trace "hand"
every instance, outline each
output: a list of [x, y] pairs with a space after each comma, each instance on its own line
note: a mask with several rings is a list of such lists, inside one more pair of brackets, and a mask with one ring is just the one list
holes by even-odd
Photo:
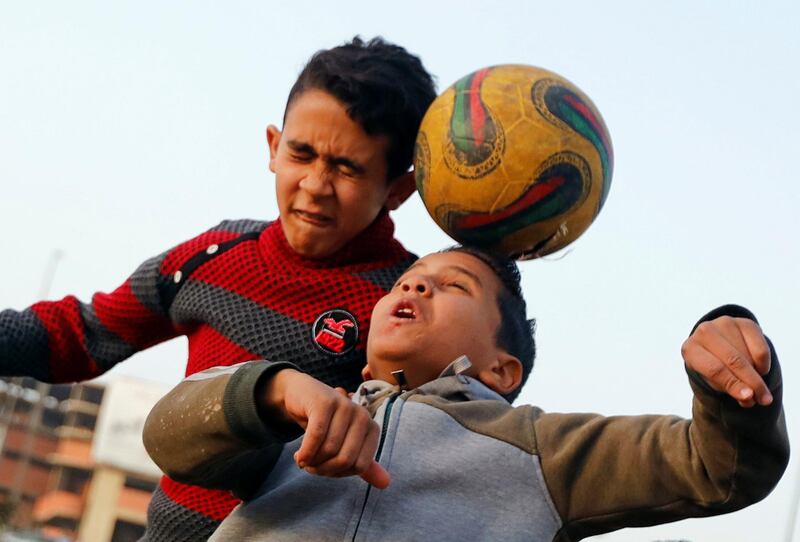
[[749, 319], [724, 316], [700, 324], [682, 346], [682, 354], [687, 367], [701, 375], [708, 385], [718, 391], [727, 393], [743, 407], [748, 408], [758, 404], [765, 406], [772, 403], [773, 398], [762, 377], [770, 371], [770, 351], [766, 340], [758, 324]]
[[305, 430], [303, 441], [294, 458], [299, 467], [312, 474], [333, 477], [358, 475], [368, 483], [380, 489], [387, 487], [391, 481], [388, 472], [374, 460], [380, 437], [380, 428], [372, 419], [365, 408], [352, 402], [343, 388], [334, 389], [308, 375], [292, 369], [283, 369], [275, 374], [266, 385], [262, 400], [266, 411], [272, 413], [280, 420], [293, 421]]

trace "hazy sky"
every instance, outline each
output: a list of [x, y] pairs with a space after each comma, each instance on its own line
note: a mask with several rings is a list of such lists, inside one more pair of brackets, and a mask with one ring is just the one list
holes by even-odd
[[[733, 301], [753, 309], [783, 360], [789, 430], [798, 448], [800, 338], [795, 328], [800, 299], [798, 246], [800, 190], [796, 161], [800, 155], [798, 96], [800, 92], [800, 10], [796, 2], [541, 2], [529, 0], [494, 2], [407, 1], [401, 2], [164, 2], [0, 1], [0, 307], [24, 308], [38, 297], [47, 261], [55, 249], [63, 252], [50, 292], [52, 298], [74, 293], [86, 301], [94, 291], [116, 288], [143, 260], [228, 218], [275, 218], [273, 180], [266, 167], [265, 126], [280, 121], [286, 94], [306, 58], [317, 49], [335, 45], [355, 35], [383, 35], [420, 55], [443, 89], [461, 76], [484, 65], [518, 62], [555, 70], [582, 87], [602, 112], [614, 143], [616, 168], [608, 202], [594, 226], [561, 257], [522, 264], [530, 312], [539, 322], [537, 366], [520, 399], [553, 411], [689, 414], [690, 394], [678, 350], [695, 321], [717, 305]], [[597, 538], [613, 542], [665, 539], [737, 542], [782, 540], [800, 471], [794, 459], [782, 482], [766, 501], [734, 515], [616, 533]], [[181, 338], [135, 357], [111, 371], [174, 384], [182, 376], [187, 351]], [[395, 214], [399, 238], [414, 252], [423, 253], [448, 245], [416, 197]]]

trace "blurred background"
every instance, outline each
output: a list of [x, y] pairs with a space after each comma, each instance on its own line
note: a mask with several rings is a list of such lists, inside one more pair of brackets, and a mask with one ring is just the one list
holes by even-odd
[[[800, 187], [795, 161], [800, 154], [797, 65], [800, 58], [800, 8], [796, 2], [543, 2], [531, 0], [385, 3], [350, 1], [193, 2], [0, 1], [0, 308], [22, 309], [41, 297], [89, 296], [117, 287], [142, 261], [228, 218], [273, 219], [277, 214], [264, 134], [267, 123], [280, 124], [287, 93], [302, 65], [313, 52], [352, 38], [381, 35], [419, 55], [442, 89], [481, 66], [514, 62], [538, 65], [562, 74], [588, 94], [603, 114], [615, 147], [615, 173], [605, 209], [587, 233], [561, 254], [521, 265], [530, 314], [539, 321], [537, 366], [518, 403], [534, 403], [549, 411], [591, 411], [605, 414], [666, 413], [690, 416], [690, 396], [679, 348], [696, 320], [718, 305], [735, 301], [753, 310], [783, 359], [787, 419], [793, 446], [798, 446], [800, 336], [795, 329], [800, 298], [798, 246]], [[153, 400], [184, 376], [186, 343], [181, 338], [135, 356], [93, 383], [54, 389], [21, 378], [0, 383], [0, 514], [15, 530], [75, 536], [94, 542], [136, 540], [157, 472], [135, 449], [141, 422]], [[605, 541], [680, 540], [705, 541], [800, 540], [795, 524], [800, 471], [794, 458], [779, 486], [764, 502], [732, 515], [614, 533], [595, 539]], [[423, 254], [450, 244], [415, 197], [394, 214], [399, 238], [412, 251]]]

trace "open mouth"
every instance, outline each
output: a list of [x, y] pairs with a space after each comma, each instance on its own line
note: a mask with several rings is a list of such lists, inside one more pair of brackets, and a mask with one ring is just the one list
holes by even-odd
[[414, 320], [417, 318], [417, 311], [413, 304], [405, 300], [402, 300], [396, 304], [391, 313], [393, 317], [401, 319]]

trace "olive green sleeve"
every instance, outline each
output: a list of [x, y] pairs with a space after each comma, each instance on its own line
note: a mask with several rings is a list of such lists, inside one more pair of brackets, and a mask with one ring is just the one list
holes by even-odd
[[734, 511], [763, 499], [777, 484], [788, 463], [789, 445], [782, 403], [782, 384], [780, 367], [771, 345], [773, 366], [765, 379], [775, 399], [771, 405], [742, 408], [730, 397], [713, 391], [696, 375], [689, 375], [694, 396], [691, 420], [668, 416], [605, 417], [592, 414], [541, 414], [534, 423], [538, 451], [545, 481], [564, 525], [555, 540], [570, 541], [626, 527], [653, 525], [690, 517], [701, 517]]
[[257, 391], [277, 370], [293, 367], [290, 363], [259, 361], [229, 367], [218, 367], [190, 376], [179, 384], [157, 403], [151, 411], [145, 423], [143, 438], [148, 453], [165, 474], [174, 480], [210, 488], [232, 490], [238, 497], [245, 498], [254, 491], [270, 471], [280, 452], [284, 443], [300, 435], [299, 427], [289, 431], [284, 427], [272, 426], [258, 414]]

